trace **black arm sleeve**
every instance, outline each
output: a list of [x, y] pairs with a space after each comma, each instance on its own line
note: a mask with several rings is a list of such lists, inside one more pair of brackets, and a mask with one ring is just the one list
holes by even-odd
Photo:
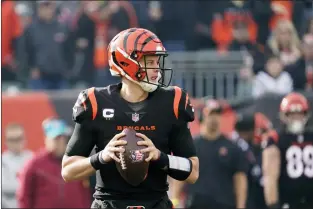
[[67, 146], [66, 150], [65, 155], [70, 156], [81, 156], [88, 157], [96, 144], [97, 133], [92, 127], [92, 104], [88, 95], [89, 89], [81, 91], [74, 105], [73, 110], [73, 120], [76, 124], [72, 135]]
[[244, 152], [240, 149], [236, 147], [234, 154], [234, 158], [233, 156], [234, 161], [233, 163], [235, 172], [241, 172], [248, 173], [249, 167], [249, 163], [247, 158]]
[[170, 149], [173, 153], [173, 155], [187, 158], [196, 156], [196, 151], [190, 131], [187, 123], [182, 123], [184, 124], [177, 125], [173, 128], [170, 139], [169, 144]]
[[75, 126], [73, 133], [70, 139], [66, 149], [65, 155], [70, 156], [80, 156], [89, 157], [90, 154], [96, 143], [95, 144], [96, 133], [89, 128], [86, 124], [80, 124], [76, 123]]
[[188, 123], [193, 121], [194, 119], [194, 110], [189, 98], [188, 93], [183, 90], [177, 87], [176, 86], [176, 91], [181, 92], [181, 94], [178, 106], [178, 116], [176, 116], [176, 120], [173, 126], [170, 136], [169, 143], [169, 147], [174, 156], [184, 157], [187, 158], [196, 156], [196, 151], [188, 124]]

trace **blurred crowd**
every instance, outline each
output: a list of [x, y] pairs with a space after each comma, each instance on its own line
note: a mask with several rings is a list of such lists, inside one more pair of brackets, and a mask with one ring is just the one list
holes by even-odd
[[[2, 88], [11, 87], [33, 90], [59, 90], [71, 88], [84, 88], [92, 86], [103, 86], [119, 81], [111, 76], [108, 69], [107, 50], [108, 43], [119, 31], [132, 27], [143, 27], [156, 33], [162, 41], [169, 52], [185, 51], [216, 50], [222, 56], [229, 51], [240, 51], [245, 53], [244, 64], [239, 71], [237, 84], [238, 96], [258, 98], [267, 93], [286, 94], [293, 91], [313, 91], [313, 2], [309, 0], [298, 1], [288, 0], [281, 1], [277, 0], [266, 1], [254, 0], [202, 1], [140, 1], [136, 0], [124, 1], [53, 1], [49, 0], [31, 1], [10, 1], [2, 0], [2, 43], [1, 66]], [[25, 208], [46, 207], [54, 208], [59, 207], [86, 208], [90, 206], [94, 179], [73, 183], [64, 183], [61, 174], [61, 160], [69, 135], [63, 121], [51, 119], [42, 124], [46, 136], [44, 149], [34, 154], [25, 149], [24, 128], [18, 124], [10, 124], [5, 131], [5, 138], [7, 149], [2, 156], [3, 183], [2, 206], [9, 208], [23, 207]]]
[[107, 51], [107, 46], [112, 37], [121, 30], [132, 27], [143, 27], [155, 32], [163, 42], [168, 51], [191, 51], [211, 49], [220, 52], [221, 56], [229, 50], [245, 51], [247, 55], [239, 75], [238, 90], [246, 95], [258, 97], [265, 92], [274, 91], [278, 93], [286, 93], [292, 90], [312, 90], [313, 83], [313, 1], [272, 0], [268, 1], [247, 0], [211, 1], [98, 1], [57, 1], [41, 0], [39, 1], [2, 1], [2, 79], [6, 83], [14, 83], [28, 89], [37, 90], [51, 90], [87, 86], [105, 86], [118, 80], [111, 77], [108, 70]]
[[68, 183], [65, 183], [61, 175], [61, 163], [65, 150], [67, 144], [72, 131], [70, 127], [63, 120], [56, 118], [48, 118], [42, 122], [42, 128], [45, 135], [43, 139], [36, 139], [44, 141], [44, 145], [41, 149], [34, 153], [30, 150], [26, 149], [27, 140], [24, 127], [18, 123], [10, 123], [4, 130], [5, 134], [3, 140], [7, 148], [2, 154], [2, 199], [1, 208], [89, 208], [91, 204], [91, 200], [95, 185], [94, 180], [94, 176], [90, 179]]

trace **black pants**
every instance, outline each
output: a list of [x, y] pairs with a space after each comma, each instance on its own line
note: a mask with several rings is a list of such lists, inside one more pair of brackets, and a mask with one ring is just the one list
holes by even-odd
[[[161, 209], [172, 209], [173, 206], [172, 203], [167, 196], [164, 197], [158, 200], [154, 200], [146, 201], [148, 200], [143, 201], [129, 200], [101, 200], [95, 199], [92, 204], [90, 208], [109, 209], [154, 209], [152, 208]], [[143, 206], [141, 207], [138, 206]]]

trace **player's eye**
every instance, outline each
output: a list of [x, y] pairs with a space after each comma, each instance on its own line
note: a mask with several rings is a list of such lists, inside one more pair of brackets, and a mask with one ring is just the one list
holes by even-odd
[[149, 60], [147, 61], [146, 62], [147, 65], [152, 65], [153, 63], [153, 61], [151, 60]]

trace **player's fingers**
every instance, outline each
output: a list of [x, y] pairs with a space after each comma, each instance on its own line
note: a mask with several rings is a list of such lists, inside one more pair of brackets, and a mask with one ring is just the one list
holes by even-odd
[[127, 141], [123, 140], [117, 140], [112, 142], [111, 141], [111, 146], [114, 147], [122, 145], [126, 145], [127, 143]]
[[143, 134], [139, 133], [136, 133], [136, 137], [137, 136], [145, 140], [146, 141], [151, 141], [148, 137]]
[[138, 140], [137, 145], [142, 146], [149, 146], [152, 144], [148, 141], [139, 141]]
[[115, 154], [111, 152], [109, 155], [111, 158], [117, 162], [120, 162], [120, 160]]
[[151, 160], [153, 157], [152, 151], [151, 153], [150, 151], [148, 158], [145, 159], [146, 162], [152, 161]]
[[109, 151], [113, 153], [116, 152], [125, 152], [125, 148], [121, 147], [111, 147], [110, 146]]
[[123, 132], [116, 134], [112, 139], [111, 141], [115, 141], [122, 137], [126, 135], [124, 132]]
[[142, 153], [145, 153], [150, 152], [154, 149], [151, 147], [147, 147], [149, 148], [145, 148], [139, 151]]

